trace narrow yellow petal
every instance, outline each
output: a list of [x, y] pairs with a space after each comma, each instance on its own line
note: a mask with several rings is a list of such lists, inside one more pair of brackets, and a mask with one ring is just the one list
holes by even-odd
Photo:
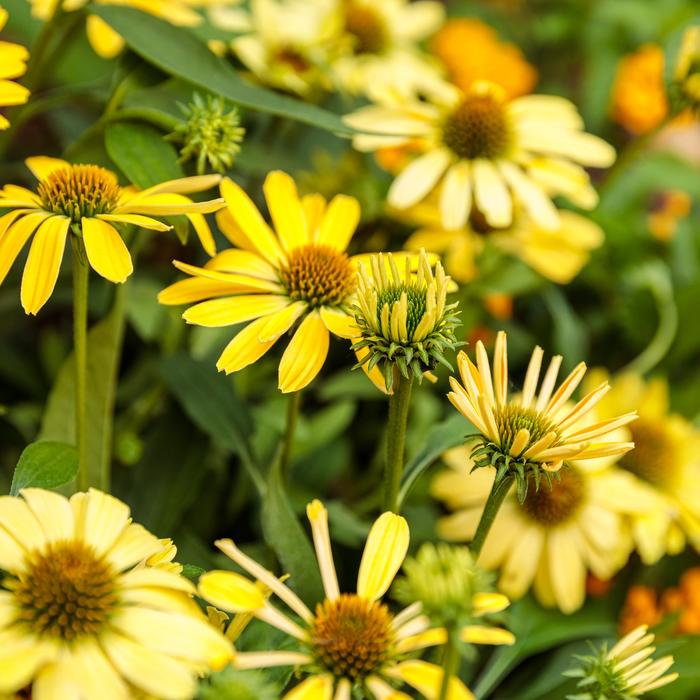
[[91, 46], [100, 57], [109, 60], [115, 58], [122, 50], [125, 44], [123, 38], [116, 32], [103, 20], [98, 16], [90, 14], [87, 19], [86, 26], [86, 33]]
[[325, 674], [323, 675], [317, 675], [309, 677], [285, 695], [283, 700], [332, 700], [333, 692], [333, 678], [329, 675]]
[[388, 589], [405, 558], [408, 548], [410, 536], [408, 524], [404, 518], [390, 512], [384, 512], [375, 522], [369, 534], [364, 550], [358, 575], [357, 590], [358, 595], [373, 600], [380, 598]]
[[463, 642], [473, 644], [500, 645], [511, 645], [515, 643], [515, 637], [510, 631], [497, 627], [470, 625], [462, 629], [460, 633], [460, 637]]
[[183, 317], [187, 323], [209, 327], [219, 327], [237, 324], [270, 314], [286, 307], [289, 303], [287, 298], [281, 295], [263, 294], [255, 294], [251, 295], [242, 295], [206, 301], [192, 307], [184, 313]]
[[343, 311], [341, 309], [323, 306], [320, 310], [321, 317], [327, 329], [335, 335], [342, 338], [352, 339], [358, 335], [359, 330], [355, 322], [354, 316]]
[[[409, 660], [401, 663], [390, 671], [389, 675], [402, 680], [420, 692], [427, 698], [438, 698], [444, 672], [442, 668], [421, 660]], [[459, 678], [453, 677], [450, 681], [446, 700], [474, 700], [474, 696], [466, 687]]]
[[287, 174], [281, 171], [272, 171], [267, 176], [263, 187], [268, 207], [277, 233], [284, 249], [288, 252], [295, 248], [306, 244], [310, 241], [307, 230], [307, 223], [294, 180]]
[[346, 250], [360, 220], [360, 209], [359, 202], [354, 198], [343, 195], [337, 195], [329, 204], [321, 221], [319, 232], [317, 238], [317, 243], [321, 245], [327, 245], [341, 252]]
[[255, 362], [271, 348], [275, 341], [260, 342], [258, 337], [267, 322], [267, 317], [262, 317], [253, 321], [235, 335], [222, 353], [217, 362], [217, 369], [228, 374], [238, 371]]
[[187, 217], [192, 225], [203, 248], [209, 256], [214, 256], [216, 253], [216, 246], [214, 238], [206, 219], [203, 214], [195, 213], [191, 213], [187, 215]]
[[71, 167], [67, 161], [57, 158], [41, 156], [35, 156], [26, 159], [25, 163], [34, 176], [40, 181], [44, 181], [55, 171], [67, 169]]
[[127, 247], [117, 230], [109, 223], [96, 218], [83, 218], [81, 224], [86, 252], [91, 266], [99, 275], [114, 283], [123, 283], [133, 273], [133, 264]]
[[23, 216], [23, 210], [9, 212], [0, 219], [0, 284], [4, 281], [12, 265], [27, 242], [38, 226], [51, 215], [44, 213], [30, 213], [17, 221], [18, 217]]
[[222, 271], [208, 267], [201, 268], [174, 260], [173, 263], [176, 268], [188, 274], [199, 277], [230, 284], [237, 287], [239, 291], [246, 291], [250, 292], [263, 291], [282, 293], [284, 289], [279, 283], [257, 277], [252, 277], [249, 275]]
[[182, 305], [224, 296], [230, 296], [243, 291], [253, 291], [249, 289], [241, 289], [241, 285], [196, 277], [179, 281], [162, 290], [158, 296], [159, 303], [166, 305]]
[[258, 339], [261, 343], [274, 342], [291, 328], [297, 320], [307, 310], [307, 303], [300, 301], [291, 303], [281, 310], [266, 317], [266, 321], [259, 332]]
[[200, 577], [198, 587], [200, 596], [218, 608], [232, 613], [247, 612], [262, 609], [265, 604], [265, 597], [259, 588], [250, 580], [234, 572], [220, 571], [210, 571]]
[[306, 386], [316, 377], [324, 363], [328, 352], [329, 344], [329, 333], [319, 313], [315, 311], [306, 316], [292, 338], [281, 359], [279, 367], [279, 389], [284, 393], [298, 391]]
[[107, 221], [130, 224], [138, 227], [162, 232], [171, 230], [172, 227], [153, 218], [135, 214], [123, 214], [119, 215], [109, 214], [99, 214], [96, 218]]

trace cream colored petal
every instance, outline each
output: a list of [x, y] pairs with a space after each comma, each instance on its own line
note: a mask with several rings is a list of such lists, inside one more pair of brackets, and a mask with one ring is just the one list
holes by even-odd
[[43, 221], [34, 235], [21, 283], [21, 301], [26, 314], [36, 315], [46, 302], [53, 292], [58, 276], [70, 223], [70, 218], [59, 216], [53, 216]]
[[103, 698], [111, 700], [129, 700], [131, 693], [127, 685], [94, 639], [86, 638], [72, 648], [72, 661], [71, 666], [79, 681], [86, 698]]
[[317, 559], [322, 577], [325, 592], [328, 599], [333, 600], [339, 596], [339, 587], [333, 557], [328, 524], [328, 512], [319, 500], [315, 500], [307, 505], [306, 512], [311, 525], [313, 538]]
[[146, 566], [131, 570], [119, 576], [119, 586], [126, 589], [144, 588], [144, 587], [170, 590], [188, 595], [192, 595], [195, 591], [193, 584], [187, 579], [180, 574], [160, 568]]
[[73, 540], [75, 533], [75, 524], [72, 510], [68, 501], [65, 497], [48, 490], [37, 488], [26, 488], [21, 491], [21, 495], [35, 516], [43, 531], [47, 542], [68, 541]]
[[327, 356], [329, 345], [329, 333], [319, 313], [315, 311], [307, 315], [297, 330], [282, 356], [279, 367], [279, 389], [284, 393], [294, 392], [304, 388], [316, 377], [323, 365]]
[[512, 221], [512, 201], [511, 196], [500, 174], [496, 169], [493, 163], [484, 159], [478, 159], [473, 162], [472, 169], [474, 185], [474, 198], [477, 206], [491, 226], [498, 228], [508, 227]]
[[468, 161], [460, 161], [448, 169], [441, 189], [440, 204], [441, 220], [444, 227], [451, 230], [461, 229], [467, 222], [471, 208], [472, 197], [471, 184], [471, 169]]
[[378, 600], [387, 591], [404, 560], [408, 549], [410, 536], [408, 524], [404, 518], [390, 512], [384, 512], [375, 522], [369, 534], [363, 553], [358, 576], [357, 589], [358, 595], [373, 600]]
[[539, 527], [533, 525], [521, 531], [511, 544], [511, 549], [502, 568], [499, 587], [507, 596], [514, 598], [520, 598], [530, 587], [534, 579], [536, 569], [540, 564], [545, 535]]
[[237, 613], [260, 610], [265, 606], [265, 597], [258, 587], [250, 580], [234, 572], [218, 571], [211, 571], [202, 575], [199, 580], [199, 595], [221, 610]]
[[8, 535], [12, 537], [23, 548], [29, 551], [42, 548], [47, 541], [44, 530], [32, 511], [23, 499], [10, 496], [0, 496], [0, 527], [5, 529]]
[[98, 555], [102, 555], [110, 550], [130, 522], [130, 510], [128, 506], [116, 498], [110, 495], [95, 489], [90, 489], [84, 503], [84, 521], [76, 517], [76, 532], [85, 542], [93, 547]]
[[4, 650], [0, 657], [0, 692], [9, 694], [17, 692], [29, 684], [36, 673], [41, 667], [51, 662], [56, 657], [56, 650], [54, 645], [41, 641], [22, 631], [11, 628], [0, 631], [0, 648]]
[[265, 651], [261, 652], [236, 652], [233, 664], [237, 669], [253, 669], [272, 668], [282, 666], [296, 666], [305, 665], [313, 662], [313, 658], [304, 653], [283, 651]]
[[402, 170], [391, 186], [388, 195], [388, 203], [398, 209], [405, 209], [417, 203], [429, 194], [450, 164], [451, 156], [447, 149], [441, 148], [429, 152], [417, 158]]
[[263, 187], [267, 203], [277, 234], [284, 249], [288, 252], [297, 247], [302, 246], [310, 242], [305, 218], [301, 203], [294, 180], [287, 174], [281, 171], [272, 171], [267, 176]]
[[5, 528], [0, 528], [0, 568], [5, 571], [17, 573], [22, 572], [27, 568], [27, 552], [18, 542], [15, 538], [11, 536]]
[[72, 665], [70, 656], [66, 655], [59, 660], [40, 669], [32, 685], [32, 698], [38, 700], [81, 700], [83, 693], [79, 679], [76, 675]]
[[132, 523], [126, 527], [111, 549], [106, 553], [105, 557], [116, 571], [123, 571], [146, 559], [150, 556], [160, 551], [161, 546], [157, 538], [140, 525]]
[[500, 161], [498, 166], [506, 181], [526, 210], [537, 224], [543, 228], [550, 231], [558, 229], [560, 222], [559, 212], [548, 195], [516, 165], [507, 161]]
[[585, 598], [585, 589], [586, 573], [582, 557], [578, 547], [578, 534], [575, 525], [566, 525], [553, 528], [549, 533], [546, 549], [547, 562], [554, 595], [560, 609], [567, 614], [573, 612], [583, 605]]

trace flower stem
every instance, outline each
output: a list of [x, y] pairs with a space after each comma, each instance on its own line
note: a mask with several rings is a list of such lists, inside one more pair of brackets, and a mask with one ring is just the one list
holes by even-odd
[[407, 379], [395, 369], [395, 376], [393, 386], [393, 393], [389, 398], [389, 408], [386, 464], [383, 507], [385, 511], [397, 512], [399, 507], [399, 495], [401, 478], [403, 471], [406, 433], [412, 386], [412, 378]]
[[288, 474], [298, 415], [300, 410], [302, 391], [297, 391], [290, 394], [288, 401], [286, 428], [280, 461], [280, 468], [282, 476], [286, 480]]
[[459, 645], [458, 632], [454, 625], [447, 628], [447, 642], [444, 650], [443, 675], [438, 700], [446, 700], [447, 698], [451, 679], [458, 673], [460, 656], [459, 651]]
[[79, 459], [78, 490], [85, 491], [90, 485], [89, 468], [87, 457], [87, 431], [86, 427], [87, 411], [87, 354], [88, 288], [89, 268], [85, 259], [85, 253], [82, 241], [78, 236], [72, 234], [73, 262], [73, 299], [74, 333], [75, 383], [75, 416], [76, 438]]
[[498, 512], [515, 478], [512, 474], [506, 474], [502, 479], [494, 481], [492, 488], [485, 505], [473, 539], [469, 548], [476, 561], [481, 551], [486, 538], [492, 526]]

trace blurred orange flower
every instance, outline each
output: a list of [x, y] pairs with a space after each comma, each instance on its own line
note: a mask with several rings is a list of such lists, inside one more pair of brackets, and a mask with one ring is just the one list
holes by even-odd
[[429, 50], [444, 63], [450, 80], [466, 92], [475, 81], [487, 80], [499, 85], [505, 90], [509, 99], [521, 96], [531, 92], [537, 81], [538, 75], [536, 69], [528, 63], [520, 49], [514, 44], [502, 42], [495, 31], [491, 27], [476, 19], [449, 19], [431, 41]]

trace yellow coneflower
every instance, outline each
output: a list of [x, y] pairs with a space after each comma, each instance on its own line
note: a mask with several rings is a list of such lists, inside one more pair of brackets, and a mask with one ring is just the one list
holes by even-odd
[[600, 700], [604, 698], [622, 698], [633, 700], [651, 691], [665, 686], [677, 679], [678, 673], [665, 674], [675, 661], [671, 655], [654, 660], [652, 656], [655, 650], [653, 646], [654, 634], [648, 633], [647, 625], [642, 625], [623, 637], [608, 652], [607, 645], [603, 645], [595, 654], [577, 657], [578, 667], [563, 674], [571, 678], [580, 679], [577, 685], [578, 694], [567, 696], [567, 700]]
[[[587, 572], [591, 571], [599, 579], [608, 580], [626, 563], [633, 547], [623, 507], [610, 505], [608, 494], [614, 490], [618, 498], [626, 498], [626, 492], [620, 489], [614, 470], [592, 461], [593, 467], [584, 462], [564, 465], [550, 486], [542, 485], [538, 490], [532, 482], [523, 499], [518, 498], [516, 488], [510, 488], [483, 543], [478, 562], [488, 571], [499, 571], [498, 588], [510, 598], [519, 599], [532, 587], [535, 595], [542, 605], [572, 613], [585, 603]], [[432, 494], [444, 503], [450, 513], [439, 520], [437, 530], [440, 537], [453, 542], [473, 542], [495, 479], [495, 469], [471, 469], [474, 465], [467, 447], [459, 447], [444, 453], [443, 460], [449, 469], [438, 474], [431, 485]]]
[[440, 363], [452, 369], [444, 353], [455, 349], [459, 344], [453, 330], [459, 324], [456, 312], [456, 303], [448, 304], [446, 300], [451, 278], [446, 276], [441, 264], [437, 261], [434, 274], [425, 251], [420, 251], [417, 274], [413, 272], [410, 258], [406, 258], [404, 267], [400, 270], [392, 254], [371, 257], [370, 272], [361, 267], [355, 314], [359, 334], [353, 347], [366, 354], [360, 364], [366, 364], [370, 370], [377, 366], [381, 367], [388, 390], [392, 388], [395, 366], [406, 379], [414, 377], [421, 379], [424, 373], [433, 369]]
[[[252, 613], [260, 620], [282, 631], [296, 641], [296, 648], [288, 650], [237, 652], [233, 665], [242, 670], [292, 665], [304, 679], [283, 697], [287, 700], [314, 698], [348, 700], [354, 690], [362, 689], [371, 697], [379, 700], [408, 697], [395, 688], [395, 684], [408, 684], [427, 697], [436, 697], [444, 676], [441, 668], [421, 660], [408, 658], [411, 653], [444, 642], [445, 630], [432, 626], [418, 604], [413, 604], [395, 615], [381, 600], [402, 564], [409, 544], [409, 528], [404, 518], [389, 512], [380, 516], [371, 528], [360, 564], [356, 593], [340, 593], [330, 542], [327, 511], [318, 500], [308, 504], [307, 510], [326, 598], [312, 611], [286, 586], [270, 572], [246, 555], [229, 540], [218, 541], [216, 545], [250, 576], [265, 584], [294, 614], [293, 619], [270, 603], [251, 580], [234, 572], [214, 571], [200, 577], [199, 590], [201, 596], [223, 610]], [[448, 699], [453, 700], [471, 700], [473, 696], [458, 678], [451, 678]], [[483, 600], [484, 607], [498, 607], [497, 600]], [[472, 641], [479, 641], [475, 632]]]
[[456, 88], [444, 91], [428, 102], [408, 101], [390, 105], [374, 105], [363, 108], [345, 117], [346, 123], [364, 133], [353, 137], [357, 150], [372, 152], [387, 147], [419, 143], [423, 152], [405, 166], [391, 184], [388, 203], [400, 211], [421, 202], [441, 183], [440, 208], [443, 225], [451, 230], [465, 225], [473, 206], [481, 212], [490, 226], [502, 229], [512, 223], [514, 202], [519, 203], [540, 226], [555, 230], [559, 225], [559, 215], [550, 197], [562, 194], [581, 207], [592, 208], [597, 203], [597, 195], [583, 166], [608, 167], [615, 159], [615, 150], [600, 138], [584, 132], [582, 120], [573, 104], [562, 97], [531, 95], [508, 101], [502, 88], [492, 83], [478, 81], [465, 93]]
[[157, 231], [166, 231], [172, 227], [152, 217], [186, 215], [191, 220], [204, 247], [214, 253], [214, 240], [203, 215], [221, 208], [222, 200], [195, 203], [182, 194], [206, 190], [219, 182], [219, 175], [179, 179], [163, 183], [142, 191], [120, 187], [115, 174], [96, 165], [74, 165], [59, 159], [35, 156], [25, 162], [39, 182], [36, 192], [14, 185], [6, 185], [0, 192], [0, 208], [11, 210], [0, 219], [0, 285], [29, 238], [34, 236], [22, 279], [21, 300], [26, 314], [37, 314], [54, 290], [69, 231], [81, 239], [90, 266], [100, 275], [111, 282], [123, 283], [133, 271], [131, 256], [115, 225], [130, 224]]
[[[195, 26], [201, 22], [203, 18], [191, 7], [201, 3], [193, 0], [98, 0], [97, 4], [106, 5], [129, 6], [161, 18], [175, 25], [189, 27]], [[87, 36], [91, 46], [98, 55], [106, 59], [114, 58], [122, 51], [125, 45], [125, 40], [97, 15], [88, 14], [86, 25]], [[30, 0], [32, 7], [32, 15], [44, 21], [49, 19], [57, 4], [57, 0]], [[89, 0], [58, 0], [62, 5], [63, 11], [74, 11], [82, 8], [89, 4]]]
[[[29, 100], [29, 90], [13, 81], [26, 73], [29, 54], [26, 48], [20, 45], [0, 40], [0, 108], [24, 104]], [[0, 5], [0, 33], [4, 28], [8, 19], [8, 12]], [[9, 121], [0, 113], [0, 131], [9, 127]]]
[[20, 497], [0, 497], [0, 567], [6, 573], [0, 584], [0, 645], [4, 651], [0, 663], [0, 694], [14, 694], [31, 687], [31, 698], [42, 700], [60, 697], [109, 698], [125, 700], [142, 693], [168, 700], [187, 700], [195, 695], [199, 673], [222, 668], [233, 656], [232, 644], [210, 625], [192, 598], [195, 589], [188, 580], [173, 572], [144, 563], [163, 550], [160, 541], [141, 526], [131, 521], [128, 505], [109, 495], [95, 490], [76, 494], [69, 499], [49, 491], [31, 488], [23, 490]]
[[565, 460], [585, 460], [624, 454], [634, 447], [634, 443], [617, 441], [603, 442], [598, 441], [636, 418], [635, 410], [588, 426], [583, 419], [611, 388], [604, 381], [573, 406], [568, 403], [586, 373], [586, 365], [581, 361], [554, 392], [562, 356], [553, 357], [537, 392], [544, 351], [538, 345], [533, 352], [528, 367], [522, 393], [508, 399], [508, 381], [507, 339], [504, 331], [497, 334], [492, 370], [483, 343], [478, 341], [476, 347], [476, 366], [463, 351], [458, 356], [459, 371], [464, 386], [452, 377], [450, 381], [451, 391], [447, 397], [455, 407], [478, 431], [477, 444], [472, 453], [477, 467], [489, 466], [496, 467], [499, 479], [508, 472], [517, 476], [521, 496], [527, 487], [527, 475], [531, 472], [538, 480], [541, 468], [545, 473], [558, 471]]
[[[229, 178], [221, 183], [221, 192], [229, 208], [216, 215], [219, 227], [236, 247], [220, 253], [203, 268], [176, 262], [176, 267], [192, 276], [163, 290], [159, 296], [160, 303], [174, 305], [198, 302], [182, 315], [188, 323], [209, 327], [220, 327], [249, 322], [225, 348], [217, 363], [217, 368], [228, 373], [236, 372], [257, 361], [286, 333], [300, 321], [281, 359], [279, 367], [279, 389], [285, 393], [299, 391], [315, 378], [325, 362], [331, 333], [342, 338], [353, 339], [359, 335], [353, 312], [357, 287], [357, 264], [370, 258], [366, 255], [349, 257], [346, 251], [360, 218], [360, 206], [354, 198], [339, 194], [328, 205], [320, 195], [299, 196], [291, 176], [276, 170], [266, 177], [264, 191], [274, 226], [274, 232], [246, 193]], [[378, 370], [368, 373], [374, 383], [383, 388], [382, 378]]]
[[695, 25], [687, 28], [684, 32], [673, 72], [674, 85], [683, 105], [688, 107], [696, 113], [700, 107], [700, 26]]

